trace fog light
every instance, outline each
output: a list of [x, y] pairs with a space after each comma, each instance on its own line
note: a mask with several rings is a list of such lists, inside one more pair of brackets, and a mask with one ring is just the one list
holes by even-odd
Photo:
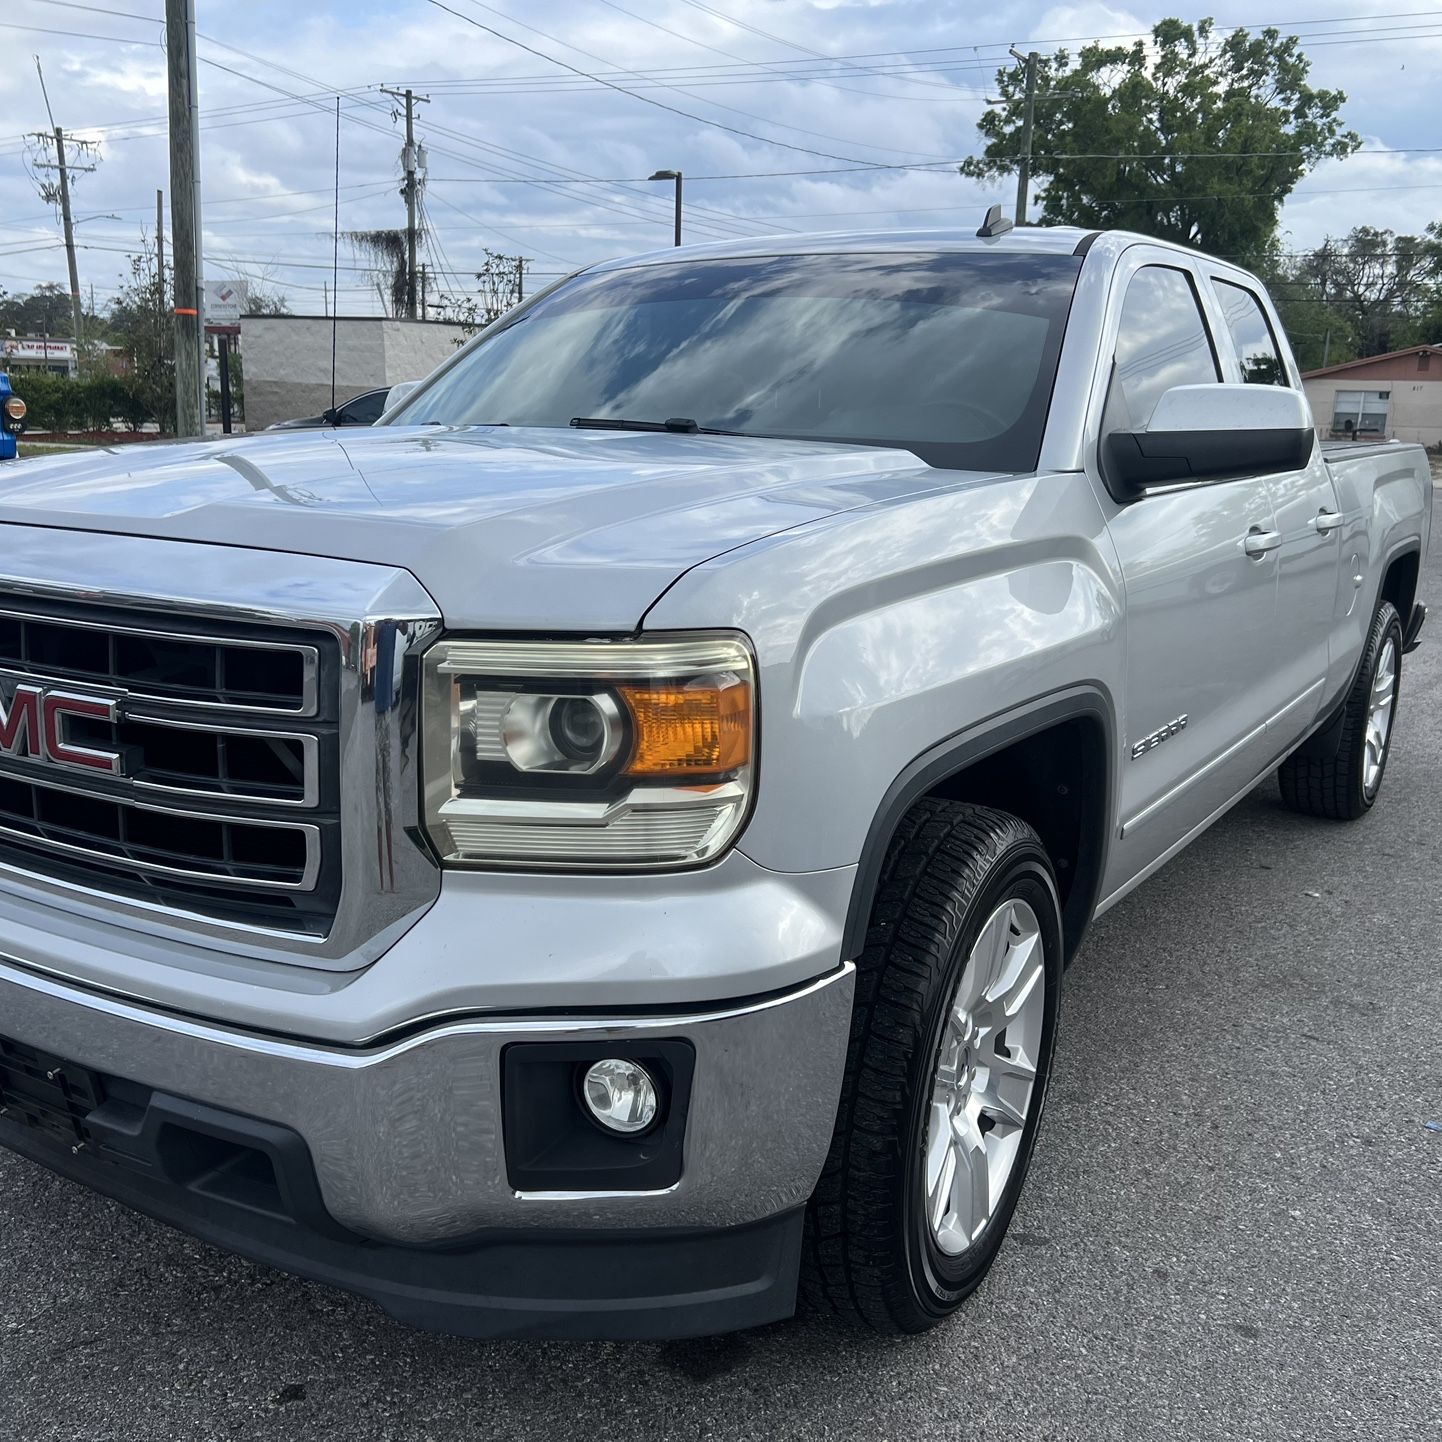
[[586, 1071], [582, 1091], [586, 1105], [594, 1118], [607, 1129], [624, 1134], [637, 1134], [651, 1126], [657, 1116], [658, 1096], [654, 1081], [642, 1066], [630, 1060], [611, 1058], [596, 1062]]

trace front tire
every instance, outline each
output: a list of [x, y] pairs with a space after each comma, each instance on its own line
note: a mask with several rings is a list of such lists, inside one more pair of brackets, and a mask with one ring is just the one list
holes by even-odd
[[1053, 869], [1036, 832], [1009, 814], [969, 804], [925, 799], [904, 819], [884, 865], [858, 978], [848, 1062], [831, 1150], [809, 1210], [801, 1286], [807, 1303], [847, 1315], [886, 1333], [923, 1331], [950, 1315], [982, 1280], [1001, 1246], [1029, 1164], [1051, 1067], [1062, 965], [1061, 918]]
[[1355, 820], [1370, 810], [1379, 793], [1387, 763], [1400, 690], [1400, 666], [1404, 643], [1401, 618], [1391, 603], [1382, 600], [1377, 607], [1356, 678], [1344, 704], [1339, 744], [1335, 756], [1320, 758], [1297, 753], [1283, 763], [1278, 773], [1282, 799], [1290, 809], [1308, 815], [1337, 820]]

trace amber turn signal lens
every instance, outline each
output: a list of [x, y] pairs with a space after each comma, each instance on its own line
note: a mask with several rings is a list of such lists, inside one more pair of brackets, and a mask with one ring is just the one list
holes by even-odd
[[634, 722], [635, 744], [626, 775], [680, 780], [715, 777], [734, 771], [751, 761], [753, 725], [751, 687], [736, 675], [723, 674], [676, 685], [620, 685], [617, 689], [627, 706]]

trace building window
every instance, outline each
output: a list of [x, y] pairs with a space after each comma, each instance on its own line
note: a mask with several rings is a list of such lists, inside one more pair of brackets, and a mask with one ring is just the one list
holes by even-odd
[[1425, 372], [1429, 370], [1431, 357], [1431, 352], [1424, 351], [1419, 354], [1419, 371]]
[[1382, 391], [1338, 391], [1335, 396], [1332, 431], [1335, 436], [1350, 437], [1356, 435], [1384, 436], [1387, 432], [1390, 407], [1390, 390]]

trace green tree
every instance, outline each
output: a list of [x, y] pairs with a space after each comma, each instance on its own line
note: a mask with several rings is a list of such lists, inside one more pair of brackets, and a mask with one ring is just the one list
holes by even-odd
[[1442, 224], [1434, 223], [1424, 235], [1407, 235], [1368, 226], [1357, 227], [1340, 239], [1327, 238], [1323, 245], [1297, 259], [1290, 276], [1293, 281], [1310, 287], [1326, 310], [1341, 318], [1350, 332], [1357, 356], [1379, 354], [1439, 338], [1431, 332], [1442, 295]]
[[[68, 338], [73, 330], [73, 315], [68, 285], [57, 283], [40, 283], [29, 294], [12, 296], [0, 291], [0, 333], [14, 331], [17, 336]], [[88, 313], [84, 318], [87, 336], [93, 336], [104, 323]]]
[[526, 269], [530, 262], [528, 258], [504, 254], [486, 248], [481, 268], [475, 273], [476, 291], [470, 294], [442, 294], [437, 305], [438, 314], [463, 326], [468, 337], [489, 325], [515, 306], [524, 298]]
[[166, 434], [175, 432], [174, 325], [168, 302], [170, 271], [158, 275], [155, 255], [148, 249], [129, 258], [130, 278], [111, 305], [107, 319], [112, 343], [123, 349], [132, 365], [126, 388], [128, 400], [124, 421], [133, 428], [155, 420]]
[[[1296, 39], [1273, 29], [1215, 35], [1213, 22], [1166, 19], [1154, 26], [1151, 41], [1125, 46], [1087, 45], [1073, 59], [1066, 50], [1039, 57], [1032, 173], [1043, 181], [1042, 214], [1047, 223], [1128, 229], [1235, 257], [1264, 252], [1276, 231], [1281, 204], [1296, 184], [1319, 159], [1350, 155], [1362, 141], [1338, 119], [1345, 95], [1308, 86], [1309, 64]], [[1021, 148], [1023, 73], [1014, 69], [998, 72], [1002, 104], [986, 111], [977, 124], [985, 143], [982, 154], [965, 162], [963, 172], [982, 179], [1015, 171]]]
[[409, 285], [409, 266], [407, 236], [405, 230], [391, 229], [343, 232], [343, 236], [356, 255], [369, 260], [374, 267], [373, 274], [385, 300], [388, 295], [390, 315], [402, 318], [406, 313]]
[[288, 316], [292, 314], [286, 294], [278, 289], [273, 289], [257, 282], [249, 282], [246, 287], [245, 312], [250, 315], [269, 317]]

